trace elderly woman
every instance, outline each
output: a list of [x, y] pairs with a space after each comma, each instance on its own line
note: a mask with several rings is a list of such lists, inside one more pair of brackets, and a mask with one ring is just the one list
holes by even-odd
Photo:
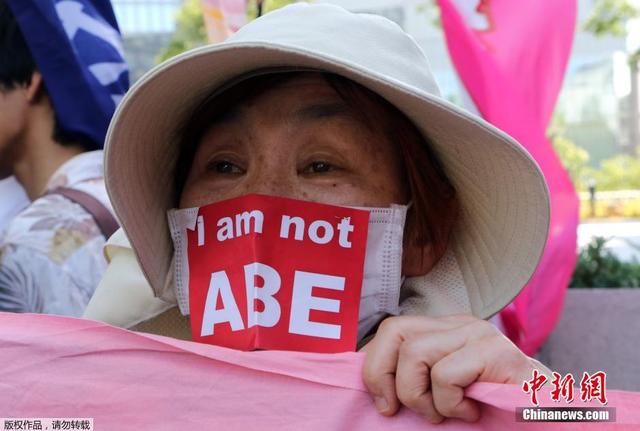
[[386, 297], [397, 298], [398, 316], [389, 316], [380, 306], [359, 333], [359, 342], [366, 354], [363, 377], [381, 414], [393, 415], [402, 404], [436, 423], [449, 416], [471, 421], [478, 419], [478, 406], [464, 397], [464, 388], [476, 381], [522, 384], [540, 364], [527, 357], [486, 320], [510, 302], [532, 275], [544, 245], [548, 224], [547, 188], [536, 164], [519, 144], [487, 123], [441, 99], [422, 50], [398, 26], [378, 16], [351, 13], [335, 6], [296, 4], [267, 15], [249, 24], [224, 43], [190, 51], [161, 65], [142, 78], [122, 102], [110, 129], [106, 151], [107, 186], [114, 206], [142, 270], [156, 297], [154, 304], [119, 289], [127, 272], [114, 267], [106, 275], [120, 281], [99, 288], [89, 309], [109, 309], [107, 297], [118, 297], [115, 309], [135, 302], [127, 327], [188, 339], [189, 320], [178, 311], [174, 275], [176, 260], [166, 217], [168, 209], [198, 207], [254, 193], [343, 206], [377, 208], [398, 204], [409, 205], [397, 286], [384, 286]]

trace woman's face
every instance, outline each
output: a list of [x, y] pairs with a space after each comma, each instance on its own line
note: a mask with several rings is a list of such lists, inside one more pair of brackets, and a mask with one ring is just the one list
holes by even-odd
[[[393, 203], [407, 203], [409, 196], [403, 173], [403, 165], [399, 152], [385, 134], [383, 124], [367, 125], [366, 120], [344, 101], [320, 74], [307, 73], [285, 81], [227, 112], [220, 118], [213, 120], [198, 145], [180, 200], [180, 207], [194, 207], [251, 193], [257, 193], [338, 205], [374, 207], [386, 207]], [[369, 118], [385, 118], [383, 108], [372, 102], [359, 107], [372, 114]]]

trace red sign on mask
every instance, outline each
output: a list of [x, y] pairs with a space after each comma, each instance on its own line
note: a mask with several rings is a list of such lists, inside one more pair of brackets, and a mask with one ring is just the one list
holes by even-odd
[[189, 305], [193, 340], [244, 350], [269, 349], [321, 352], [355, 351], [369, 212], [356, 209], [261, 195], [248, 195], [199, 208], [195, 230], [187, 231], [189, 276]]

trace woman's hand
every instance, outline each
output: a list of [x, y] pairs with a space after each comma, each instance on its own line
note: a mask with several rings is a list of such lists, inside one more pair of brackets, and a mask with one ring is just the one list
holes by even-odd
[[439, 423], [447, 417], [459, 418], [468, 421], [476, 421], [479, 417], [479, 407], [475, 401], [464, 397], [464, 389], [475, 381], [520, 384], [531, 377], [534, 368], [545, 374], [551, 374], [541, 363], [527, 356], [490, 323], [469, 315], [456, 315], [438, 318], [431, 318], [419, 316], [400, 316], [388, 318], [381, 323], [375, 336], [362, 350], [366, 353], [363, 375], [363, 379], [374, 399], [376, 406], [381, 413], [388, 416], [395, 414], [401, 404], [422, 415], [433, 423]]

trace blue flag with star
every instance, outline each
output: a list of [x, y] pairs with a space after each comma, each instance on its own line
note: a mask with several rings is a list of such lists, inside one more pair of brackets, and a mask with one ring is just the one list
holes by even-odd
[[42, 75], [46, 89], [55, 111], [58, 125], [67, 135], [77, 137], [95, 149], [102, 148], [109, 123], [117, 105], [127, 91], [129, 84], [128, 68], [124, 54], [122, 40], [114, 13], [109, 0], [6, 0], [14, 15], [29, 47], [38, 69]]

